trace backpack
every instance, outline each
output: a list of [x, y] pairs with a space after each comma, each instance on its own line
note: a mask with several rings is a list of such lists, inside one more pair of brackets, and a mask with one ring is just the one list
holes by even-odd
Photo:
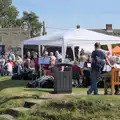
[[20, 74], [14, 73], [11, 78], [13, 80], [21, 80], [22, 78], [22, 76]]
[[96, 71], [101, 72], [103, 69], [105, 64], [105, 60], [100, 58], [101, 57], [96, 56], [94, 60], [95, 67]]

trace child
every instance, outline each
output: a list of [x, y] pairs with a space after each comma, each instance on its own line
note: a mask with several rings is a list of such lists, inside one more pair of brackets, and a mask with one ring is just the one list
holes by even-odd
[[12, 63], [11, 65], [10, 60], [8, 60], [5, 66], [6, 66], [7, 70], [7, 75], [12, 75], [13, 68], [12, 67]]

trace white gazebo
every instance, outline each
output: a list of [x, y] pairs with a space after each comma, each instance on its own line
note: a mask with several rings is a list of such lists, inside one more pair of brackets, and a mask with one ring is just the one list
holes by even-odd
[[103, 45], [105, 44], [109, 45], [113, 44], [120, 43], [120, 37], [110, 36], [112, 35], [106, 35], [101, 33], [95, 32], [88, 30], [80, 28], [81, 29], [66, 30], [68, 31], [59, 32], [48, 35], [32, 38], [28, 40], [23, 41], [22, 46], [22, 55], [23, 53], [23, 46], [26, 45], [39, 45], [56, 46], [61, 46], [62, 48], [62, 55], [64, 60], [66, 53], [66, 49], [67, 47], [71, 47], [73, 50], [73, 54], [74, 52], [74, 47], [76, 46], [80, 46], [82, 48], [89, 50], [93, 49], [95, 42], [99, 42]]

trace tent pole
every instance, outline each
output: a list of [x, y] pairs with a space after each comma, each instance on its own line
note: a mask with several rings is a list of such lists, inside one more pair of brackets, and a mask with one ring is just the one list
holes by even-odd
[[40, 58], [41, 55], [41, 45], [38, 45], [38, 54]]
[[62, 64], [64, 61], [64, 57], [63, 59], [64, 53], [64, 45], [62, 45]]
[[78, 57], [78, 61], [79, 61], [80, 55], [80, 47], [79, 45]]
[[109, 44], [107, 45], [110, 52], [111, 57], [112, 55], [112, 46], [113, 45]]
[[73, 55], [73, 59], [75, 62], [75, 50], [74, 46], [72, 46]]
[[66, 54], [66, 46], [64, 42], [64, 40], [62, 40], [62, 62], [66, 61], [65, 60]]

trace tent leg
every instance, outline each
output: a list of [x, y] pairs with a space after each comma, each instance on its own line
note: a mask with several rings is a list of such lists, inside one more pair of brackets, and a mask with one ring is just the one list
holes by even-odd
[[78, 57], [78, 61], [79, 61], [80, 55], [80, 47], [79, 45]]
[[62, 50], [62, 62], [66, 61], [65, 60], [66, 52], [66, 44], [65, 46], [63, 41]]
[[41, 47], [42, 46], [38, 45], [38, 52], [39, 58], [41, 55]]
[[72, 46], [73, 55], [73, 59], [75, 62], [75, 50], [74, 46]]
[[108, 45], [107, 45], [110, 52], [111, 57], [112, 55], [112, 45], [110, 44]]

